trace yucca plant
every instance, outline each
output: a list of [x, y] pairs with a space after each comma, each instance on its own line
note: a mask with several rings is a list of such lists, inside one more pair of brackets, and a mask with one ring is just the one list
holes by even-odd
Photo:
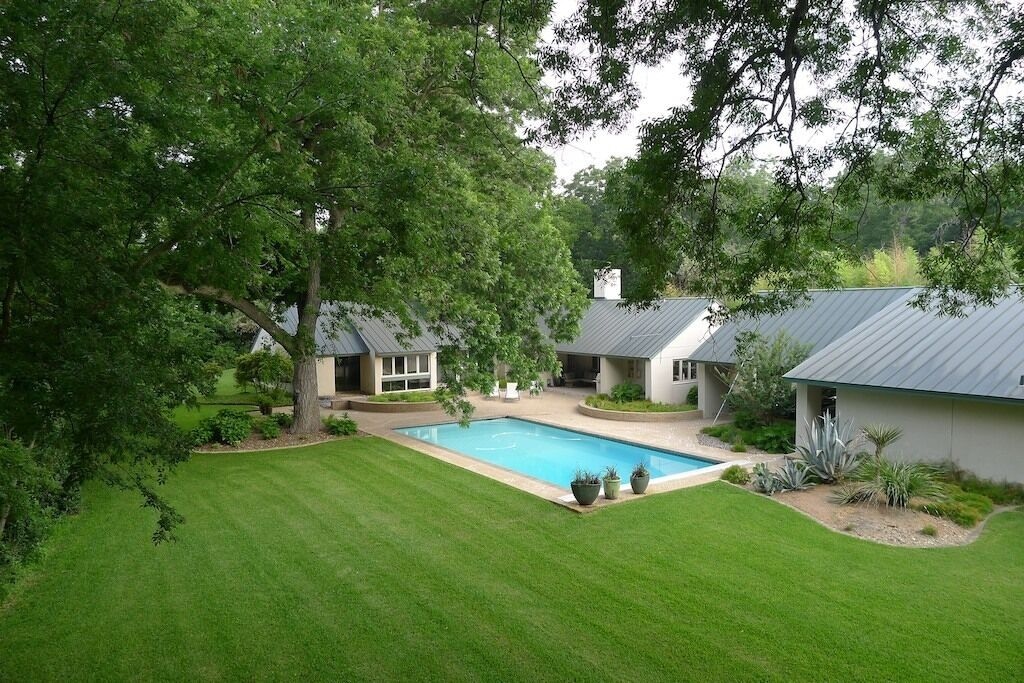
[[835, 499], [838, 503], [870, 502], [900, 508], [906, 508], [912, 498], [935, 499], [944, 497], [944, 491], [937, 469], [920, 463], [903, 463], [895, 462], [879, 457], [864, 461], [851, 475], [853, 482], [838, 492]]
[[792, 490], [804, 490], [808, 488], [812, 485], [811, 478], [808, 470], [802, 461], [786, 458], [783, 465], [774, 475], [777, 490], [783, 491]]
[[778, 483], [773, 475], [769, 470], [765, 463], [757, 463], [753, 468], [752, 481], [752, 485], [755, 491], [771, 496], [778, 490]]
[[814, 477], [823, 483], [836, 483], [842, 481], [847, 474], [854, 470], [862, 459], [861, 453], [856, 453], [854, 447], [856, 439], [850, 439], [851, 423], [841, 424], [838, 417], [825, 414], [818, 417], [811, 423], [805, 424], [808, 446], [799, 445], [795, 448], [799, 458]]
[[881, 424], [873, 424], [862, 427], [862, 436], [875, 447], [875, 458], [882, 458], [885, 448], [901, 438], [903, 433], [901, 428], [895, 425]]

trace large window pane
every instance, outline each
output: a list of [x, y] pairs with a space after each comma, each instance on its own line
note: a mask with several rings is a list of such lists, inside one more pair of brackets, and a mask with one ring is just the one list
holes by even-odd
[[407, 384], [409, 389], [430, 389], [430, 377], [425, 377], [423, 378], [416, 378], [408, 380]]
[[406, 388], [406, 384], [405, 380], [391, 380], [382, 382], [382, 392], [404, 391]]
[[382, 358], [383, 370], [383, 375], [388, 376], [393, 374], [392, 358], [388, 357]]
[[395, 364], [394, 374], [399, 375], [406, 374], [406, 358], [403, 356], [395, 356], [394, 359], [394, 366]]
[[429, 355], [423, 354], [419, 356], [419, 362], [418, 373], [426, 374], [430, 372], [429, 359]]

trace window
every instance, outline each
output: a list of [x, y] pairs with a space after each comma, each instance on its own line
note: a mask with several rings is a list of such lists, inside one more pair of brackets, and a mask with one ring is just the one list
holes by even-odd
[[697, 368], [695, 362], [681, 359], [673, 360], [673, 382], [680, 382], [695, 381], [697, 378]]
[[395, 378], [382, 381], [382, 392], [403, 391], [414, 389], [431, 389], [430, 366], [430, 354], [419, 354], [417, 355], [382, 357], [382, 375], [387, 378]]

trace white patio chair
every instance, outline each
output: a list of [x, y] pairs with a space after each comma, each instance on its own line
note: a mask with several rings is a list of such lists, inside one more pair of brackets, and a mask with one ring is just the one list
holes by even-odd
[[500, 399], [500, 393], [499, 384], [496, 380], [492, 386], [490, 393], [485, 396], [485, 398], [494, 399]]
[[508, 382], [506, 386], [505, 401], [517, 401], [521, 398], [517, 388], [519, 383], [513, 382]]

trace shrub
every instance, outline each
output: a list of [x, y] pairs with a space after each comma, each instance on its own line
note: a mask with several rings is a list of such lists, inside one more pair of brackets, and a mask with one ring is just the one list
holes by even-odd
[[648, 468], [644, 462], [638, 462], [633, 468], [631, 474], [631, 478], [641, 478], [647, 476], [651, 476]]
[[698, 403], [699, 396], [698, 391], [698, 387], [694, 384], [689, 390], [686, 397], [686, 403], [696, 406]]
[[281, 427], [286, 429], [292, 427], [294, 420], [292, 413], [278, 412], [280, 413], [274, 413], [269, 417], [272, 419]]
[[357, 423], [349, 417], [345, 412], [342, 417], [330, 416], [324, 419], [324, 423], [326, 431], [331, 434], [337, 436], [344, 436], [353, 435], [358, 431]]
[[255, 427], [258, 432], [262, 435], [264, 439], [273, 439], [278, 438], [281, 434], [281, 426], [272, 417], [267, 417], [256, 422]]
[[613, 387], [611, 391], [611, 397], [614, 402], [622, 403], [642, 400], [645, 394], [642, 386], [638, 384], [630, 382], [624, 382]]
[[778, 491], [797, 490], [803, 490], [809, 488], [811, 484], [809, 471], [803, 462], [787, 458], [784, 462], [782, 467], [773, 475], [776, 483], [776, 487]]
[[654, 413], [691, 411], [695, 407], [689, 404], [672, 404], [650, 401], [645, 399], [623, 402], [614, 401], [606, 394], [589, 395], [585, 400], [586, 405], [600, 409], [633, 412], [650, 412]]
[[796, 450], [799, 458], [816, 478], [823, 483], [836, 483], [842, 481], [861, 461], [861, 456], [853, 451], [849, 435], [851, 428], [850, 422], [841, 427], [838, 417], [825, 414], [816, 418], [813, 422], [806, 425], [808, 446], [797, 446]]
[[743, 431], [743, 441], [768, 453], [787, 453], [792, 452], [795, 439], [795, 423], [781, 422], [769, 426], [765, 426]]
[[915, 504], [913, 508], [933, 516], [946, 518], [961, 527], [970, 528], [975, 526], [982, 520], [982, 515], [975, 509], [963, 503], [951, 500], [932, 501]]
[[722, 378], [731, 388], [727, 398], [728, 403], [736, 415], [748, 416], [756, 424], [772, 424], [776, 418], [792, 416], [796, 408], [796, 393], [794, 385], [783, 378], [784, 374], [804, 360], [809, 352], [810, 346], [795, 342], [784, 333], [780, 333], [770, 340], [754, 332], [745, 332], [737, 336], [736, 365], [730, 375]]
[[207, 418], [200, 421], [194, 429], [190, 433], [190, 438], [194, 447], [198, 447], [206, 445], [215, 441], [215, 436], [212, 418]]
[[244, 412], [231, 409], [225, 409], [220, 411], [214, 416], [207, 418], [201, 422], [193, 432], [197, 437], [206, 439], [200, 443], [210, 443], [215, 442], [230, 445], [236, 445], [248, 437], [252, 430], [253, 423], [252, 416]]
[[241, 355], [238, 359], [235, 372], [236, 382], [243, 387], [254, 386], [259, 393], [267, 394], [292, 378], [293, 364], [288, 356], [267, 350], [260, 350], [252, 353]]
[[997, 482], [980, 478], [968, 472], [964, 471], [951, 464], [946, 466], [943, 476], [945, 480], [956, 485], [964, 492], [979, 494], [989, 499], [994, 503], [1000, 505], [1019, 505], [1024, 504], [1024, 485], [1005, 482]]
[[747, 452], [747, 447], [745, 443], [740, 439], [733, 443], [730, 451], [741, 453]]
[[918, 463], [899, 463], [890, 461], [884, 458], [868, 458], [850, 476], [854, 483], [837, 493], [836, 500], [841, 503], [847, 503], [864, 501], [885, 504], [891, 507], [906, 508], [912, 498], [934, 499], [943, 496], [943, 489], [939, 481], [937, 469]]
[[931, 525], [927, 525], [920, 530], [921, 534], [926, 536], [933, 537], [937, 536], [937, 528]]
[[745, 468], [739, 465], [731, 465], [722, 472], [721, 479], [733, 484], [740, 485], [746, 485], [750, 480], [750, 474]]
[[765, 463], [758, 463], [753, 467], [752, 484], [755, 491], [771, 496], [776, 492], [777, 482]]
[[902, 429], [896, 426], [885, 424], [873, 424], [862, 427], [862, 434], [865, 439], [875, 446], [875, 457], [882, 457], [884, 453], [884, 449], [902, 437]]

